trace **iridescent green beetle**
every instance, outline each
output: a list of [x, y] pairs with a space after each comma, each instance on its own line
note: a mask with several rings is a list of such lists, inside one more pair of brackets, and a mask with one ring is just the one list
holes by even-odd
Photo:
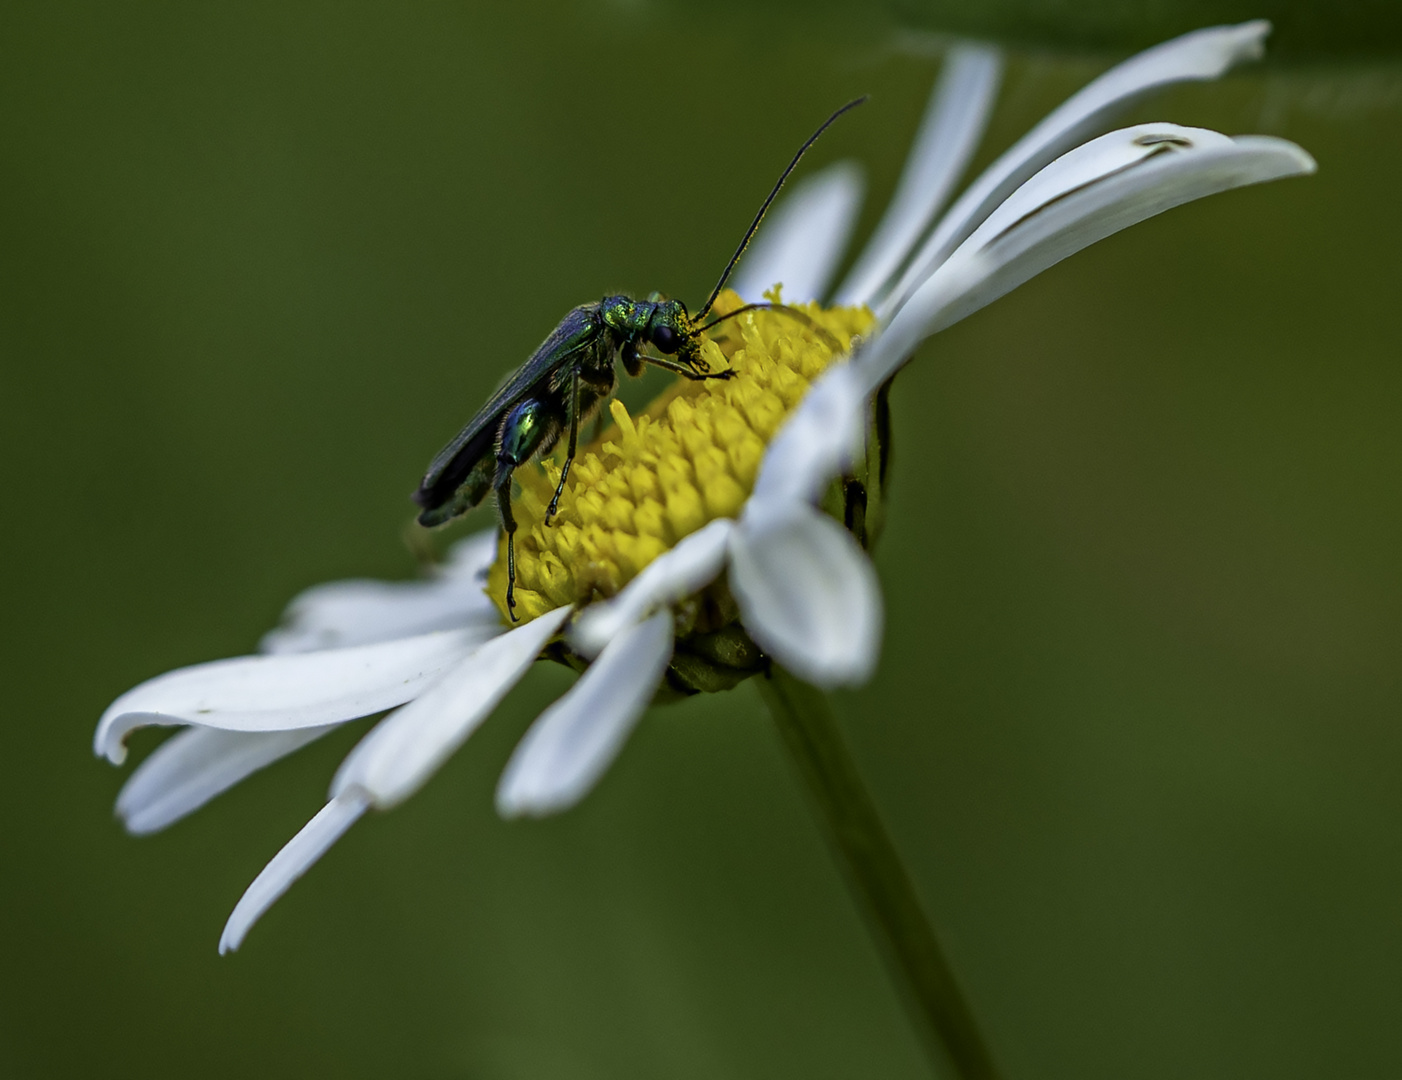
[[[513, 537], [517, 526], [510, 506], [514, 470], [554, 448], [561, 434], [568, 431], [567, 453], [556, 490], [544, 518], [547, 525], [555, 514], [576, 452], [579, 427], [616, 388], [615, 357], [631, 377], [640, 376], [645, 362], [694, 380], [730, 378], [731, 371], [709, 372], [701, 354], [701, 335], [719, 322], [752, 309], [776, 307], [767, 303], [750, 304], [708, 323], [704, 321], [777, 194], [806, 151], [839, 116], [865, 101], [864, 97], [848, 103], [829, 117], [798, 151], [769, 194], [702, 309], [693, 317], [682, 302], [654, 294], [642, 302], [620, 295], [573, 308], [523, 366], [516, 371], [451, 442], [433, 460], [412, 499], [422, 508], [417, 520], [425, 527], [443, 524], [478, 506], [491, 490], [495, 492], [501, 524], [507, 536], [508, 572], [507, 607], [514, 617], [515, 554]], [[641, 351], [649, 345], [662, 356]]]

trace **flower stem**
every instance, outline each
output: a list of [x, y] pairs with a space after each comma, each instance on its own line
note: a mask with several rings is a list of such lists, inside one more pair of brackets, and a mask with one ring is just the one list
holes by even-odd
[[774, 665], [768, 676], [757, 680], [789, 755], [809, 793], [850, 886], [902, 990], [929, 1051], [950, 1064], [960, 1080], [993, 1080], [1000, 1074], [925, 915], [916, 891], [861, 779], [825, 694]]

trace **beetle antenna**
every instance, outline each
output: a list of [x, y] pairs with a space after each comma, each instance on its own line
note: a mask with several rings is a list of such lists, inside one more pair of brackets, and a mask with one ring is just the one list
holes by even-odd
[[811, 323], [806, 314], [795, 310], [786, 305], [767, 302], [749, 303], [726, 314], [713, 319], [705, 324], [696, 328], [696, 332], [704, 332], [723, 322], [745, 313], [756, 310], [776, 310], [790, 313], [807, 322]]
[[800, 148], [782, 174], [764, 202], [732, 257], [703, 308], [694, 318], [700, 320], [706, 317], [762, 221], [768, 209], [803, 156], [829, 126], [845, 113], [867, 101], [868, 97], [863, 95], [838, 109], [817, 129]]
[[835, 353], [841, 351], [841, 345], [837, 338], [818, 324], [804, 312], [788, 305], [768, 302], [758, 302], [745, 305], [715, 319], [698, 328], [698, 332], [704, 332], [721, 323], [744, 313], [756, 310], [768, 310], [786, 314], [802, 322], [822, 338]]

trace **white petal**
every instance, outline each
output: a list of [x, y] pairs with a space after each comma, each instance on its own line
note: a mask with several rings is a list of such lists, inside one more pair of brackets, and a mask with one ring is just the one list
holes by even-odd
[[265, 654], [283, 654], [313, 651], [396, 639], [441, 629], [463, 628], [472, 630], [475, 641], [487, 640], [504, 629], [496, 608], [482, 592], [481, 583], [467, 581], [386, 582], [371, 580], [348, 580], [322, 584], [302, 592], [287, 609], [283, 625], [265, 635], [258, 648]]
[[130, 833], [141, 835], [156, 832], [187, 815], [250, 774], [328, 733], [335, 725], [276, 732], [233, 732], [197, 726], [175, 734], [144, 760], [123, 786], [116, 803], [116, 811]]
[[888, 315], [914, 287], [934, 270], [1014, 189], [1043, 166], [1106, 125], [1112, 117], [1154, 91], [1177, 82], [1217, 79], [1234, 64], [1259, 57], [1271, 25], [1262, 19], [1237, 25], [1202, 29], [1150, 48], [1102, 74], [1056, 109], [985, 170], [955, 202], [893, 290], [881, 314]]
[[123, 694], [103, 713], [95, 734], [94, 751], [119, 765], [125, 758], [124, 738], [130, 731], [140, 726], [189, 724], [238, 731], [280, 731], [334, 724], [387, 709], [411, 699], [443, 670], [464, 656], [474, 644], [468, 631], [445, 631], [378, 644], [292, 655], [242, 657], [191, 666], [156, 677]]
[[673, 615], [664, 609], [615, 637], [569, 691], [534, 722], [512, 755], [497, 789], [497, 807], [502, 816], [543, 815], [571, 807], [588, 792], [615, 757], [653, 696], [671, 657], [673, 638]]
[[569, 632], [570, 643], [582, 656], [596, 657], [614, 637], [642, 620], [660, 607], [673, 604], [694, 594], [714, 580], [724, 567], [728, 534], [734, 524], [730, 519], [717, 519], [679, 541], [673, 548], [654, 559], [614, 598], [591, 605], [582, 612]]
[[447, 558], [439, 571], [442, 576], [482, 581], [494, 562], [499, 548], [499, 529], [490, 527], [455, 542], [449, 549]]
[[259, 649], [265, 653], [289, 653], [350, 646], [402, 638], [442, 629], [471, 629], [475, 640], [484, 641], [504, 630], [499, 613], [484, 591], [484, 577], [496, 554], [496, 530], [487, 530], [461, 541], [452, 548], [448, 561], [431, 580], [402, 582], [351, 580], [326, 583], [305, 590], [288, 605], [283, 617], [283, 625], [264, 636]]
[[360, 796], [349, 796], [332, 800], [278, 852], [247, 889], [226, 922], [219, 945], [219, 953], [224, 954], [238, 949], [248, 931], [269, 907], [332, 846], [367, 809], [368, 803]]
[[862, 683], [872, 674], [879, 651], [882, 617], [879, 584], [870, 561], [848, 532], [832, 519], [806, 504], [793, 504], [788, 513], [745, 522], [732, 534], [730, 580], [746, 629], [763, 650], [803, 680], [822, 687]]
[[336, 797], [360, 789], [378, 809], [390, 808], [408, 798], [455, 752], [533, 663], [570, 613], [570, 607], [559, 608], [480, 646], [427, 691], [377, 724], [346, 757], [335, 778], [330, 792]]
[[1001, 56], [996, 49], [973, 45], [958, 45], [950, 49], [892, 201], [864, 251], [835, 296], [833, 304], [856, 305], [872, 303], [944, 205], [984, 133], [1001, 77]]
[[783, 282], [783, 299], [792, 304], [823, 297], [845, 249], [861, 203], [864, 184], [860, 168], [851, 162], [838, 162], [794, 185], [785, 198], [770, 211], [731, 280], [731, 287], [748, 301], [760, 301], [764, 292], [778, 282]]
[[863, 381], [848, 363], [829, 368], [809, 390], [792, 414], [788, 417], [766, 451], [751, 499], [747, 501], [745, 513], [753, 513], [752, 508], [772, 501], [817, 501], [830, 481], [850, 468], [865, 429], [866, 401]]
[[1104, 237], [1175, 206], [1222, 190], [1315, 171], [1314, 159], [1293, 143], [1263, 136], [1228, 137], [1215, 132], [1166, 124], [1146, 124], [1107, 134], [1064, 155], [1020, 188], [923, 284], [854, 365], [861, 370], [865, 387], [874, 388], [903, 362], [920, 340], [993, 301], [1044, 269]]

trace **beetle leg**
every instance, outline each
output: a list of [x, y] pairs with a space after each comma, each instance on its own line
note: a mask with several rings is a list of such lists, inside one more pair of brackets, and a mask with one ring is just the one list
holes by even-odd
[[567, 452], [557, 487], [544, 516], [544, 525], [549, 526], [556, 513], [573, 461], [576, 455], [580, 400], [580, 377], [577, 365], [571, 375], [569, 406], [568, 412], [569, 434]]
[[507, 538], [507, 554], [508, 582], [506, 596], [506, 605], [512, 621], [519, 621], [515, 614], [514, 586], [516, 577], [514, 549], [514, 535], [517, 527], [511, 507], [512, 481], [515, 465], [506, 460], [499, 460], [493, 487], [496, 493], [499, 513], [503, 529]]
[[680, 375], [692, 381], [702, 381], [712, 379], [726, 380], [734, 377], [737, 373], [732, 369], [727, 369], [717, 372], [706, 371], [702, 372], [680, 362], [653, 356], [640, 354], [640, 358], [650, 364], [660, 368]]
[[496, 493], [500, 519], [508, 541], [508, 571], [507, 608], [512, 621], [518, 621], [514, 613], [514, 585], [515, 581], [514, 534], [517, 528], [511, 506], [512, 478], [516, 469], [529, 460], [543, 445], [551, 442], [558, 429], [559, 418], [550, 403], [534, 397], [528, 397], [519, 402], [506, 414], [498, 431], [495, 474], [492, 485]]
[[620, 350], [620, 358], [625, 370], [630, 377], [636, 378], [641, 375], [643, 366], [642, 361], [638, 354], [636, 342], [630, 340], [624, 342]]

